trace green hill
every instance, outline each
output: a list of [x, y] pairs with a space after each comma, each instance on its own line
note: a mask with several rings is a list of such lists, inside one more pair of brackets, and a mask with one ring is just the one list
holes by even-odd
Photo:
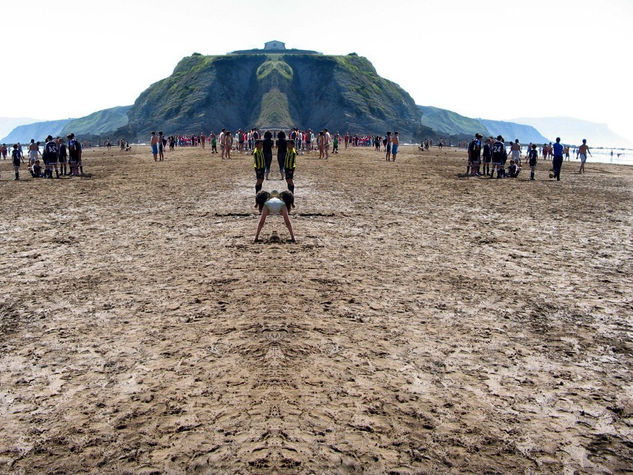
[[398, 130], [405, 141], [434, 135], [433, 131], [420, 124], [416, 105], [410, 95], [396, 84], [380, 77], [367, 59], [353, 54], [342, 56], [331, 56], [316, 54], [290, 54], [265, 52], [267, 54], [240, 53], [221, 56], [206, 56], [195, 54], [180, 61], [171, 76], [155, 83], [142, 93], [128, 112], [129, 122], [124, 132], [140, 138], [146, 137], [149, 131], [161, 129], [169, 133], [196, 133], [202, 131], [256, 127], [267, 128], [283, 128], [296, 127], [355, 133], [383, 134], [389, 130]]
[[106, 135], [111, 132], [127, 125], [129, 121], [127, 113], [131, 106], [120, 106], [95, 112], [85, 117], [71, 120], [63, 127], [62, 134], [66, 135], [72, 132], [78, 135]]
[[310, 128], [316, 131], [327, 127], [331, 132], [384, 135], [388, 131], [399, 131], [403, 141], [418, 141], [425, 138], [450, 137], [461, 140], [480, 132], [485, 135], [502, 135], [524, 141], [542, 142], [542, 136], [532, 127], [512, 123], [469, 118], [448, 110], [427, 106], [417, 106], [409, 94], [396, 84], [379, 76], [370, 61], [353, 53], [341, 56], [325, 55], [313, 51], [287, 50], [277, 42], [272, 46], [259, 50], [237, 51], [223, 56], [208, 56], [197, 53], [181, 59], [170, 76], [151, 85], [141, 93], [133, 105], [102, 110], [78, 119], [33, 124], [16, 129], [5, 140], [11, 141], [65, 134], [73, 132], [85, 140], [125, 137], [129, 140], [147, 140], [150, 132], [162, 130], [167, 134], [183, 134], [257, 127], [264, 129]]
[[441, 134], [450, 135], [465, 135], [472, 136], [478, 132], [485, 135], [489, 133], [480, 120], [466, 117], [448, 110], [430, 106], [418, 106], [421, 113], [421, 121], [422, 125], [429, 127]]

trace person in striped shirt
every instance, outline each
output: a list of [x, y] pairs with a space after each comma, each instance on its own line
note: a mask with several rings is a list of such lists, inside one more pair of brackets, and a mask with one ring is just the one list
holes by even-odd
[[255, 149], [253, 152], [255, 175], [256, 173], [256, 183], [255, 188], [256, 194], [260, 192], [262, 188], [262, 185], [264, 180], [266, 167], [265, 158], [263, 150], [263, 144], [262, 140], [257, 140], [255, 145]]
[[284, 165], [285, 175], [286, 180], [289, 191], [294, 194], [294, 183], [293, 179], [296, 166], [296, 158], [297, 154], [294, 147], [294, 143], [292, 141], [288, 141], [287, 148]]

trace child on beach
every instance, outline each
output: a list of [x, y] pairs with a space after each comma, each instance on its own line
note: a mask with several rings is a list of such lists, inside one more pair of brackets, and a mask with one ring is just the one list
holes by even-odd
[[508, 172], [507, 174], [509, 178], [517, 178], [520, 172], [520, 168], [518, 163], [514, 161], [516, 160], [510, 159], [510, 164], [508, 168]]
[[34, 178], [41, 178], [42, 176], [42, 169], [39, 160], [35, 160], [35, 162], [31, 165], [30, 170], [31, 176]]
[[291, 242], [296, 242], [289, 216], [289, 210], [294, 207], [294, 197], [292, 193], [288, 191], [279, 193], [275, 190], [269, 193], [264, 191], [258, 193], [256, 197], [256, 207], [258, 207], [260, 212], [260, 218], [255, 235], [254, 242], [260, 242], [259, 235], [266, 221], [266, 217], [270, 214], [280, 214], [283, 218], [291, 237]]
[[67, 164], [66, 166], [68, 156], [67, 155], [67, 147], [62, 138], [58, 138], [57, 142], [58, 142], [59, 157], [60, 171], [61, 175], [64, 176], [71, 174], [67, 169]]
[[532, 144], [531, 148], [528, 153], [529, 165], [531, 170], [530, 175], [530, 180], [535, 180], [535, 172], [538, 154], [536, 144]]
[[490, 173], [490, 164], [492, 159], [492, 155], [491, 148], [493, 141], [493, 137], [488, 137], [486, 143], [483, 147], [483, 174], [487, 177]]
[[14, 181], [15, 180], [19, 180], [19, 170], [21, 162], [21, 158], [20, 154], [18, 150], [18, 145], [14, 143], [12, 153], [12, 159], [15, 175]]
[[294, 144], [292, 141], [288, 141], [287, 145], [287, 149], [284, 166], [286, 180], [289, 191], [294, 194], [294, 184], [293, 180], [296, 163], [296, 158], [297, 154], [294, 148]]

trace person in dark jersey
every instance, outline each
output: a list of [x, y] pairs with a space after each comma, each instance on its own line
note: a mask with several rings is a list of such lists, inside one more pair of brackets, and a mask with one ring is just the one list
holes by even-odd
[[272, 139], [272, 134], [269, 130], [264, 133], [263, 147], [263, 151], [265, 159], [265, 177], [267, 181], [269, 178], [271, 164], [272, 162], [273, 152], [272, 150], [274, 143]]
[[528, 157], [530, 169], [530, 180], [535, 180], [535, 172], [537, 161], [538, 154], [536, 144], [532, 144], [532, 145], [528, 153]]
[[490, 164], [492, 160], [492, 153], [491, 149], [493, 141], [493, 137], [488, 137], [488, 138], [482, 149], [483, 173], [486, 176], [488, 176], [490, 172]]
[[21, 163], [21, 157], [18, 149], [18, 145], [14, 143], [12, 153], [12, 159], [15, 176], [14, 180], [19, 180], [19, 170]]
[[562, 167], [563, 161], [564, 146], [560, 142], [561, 138], [557, 136], [556, 141], [553, 145], [553, 157], [552, 162], [553, 172], [554, 173], [550, 174], [550, 178], [555, 178], [560, 182], [560, 175]]
[[67, 147], [63, 139], [64, 138], [58, 138], [57, 142], [58, 142], [59, 159], [60, 171], [61, 176], [65, 176], [69, 174], [69, 172], [67, 169]]
[[281, 130], [277, 135], [277, 139], [276, 143], [277, 149], [277, 157], [281, 178], [282, 180], [284, 177], [284, 168], [285, 158], [287, 150], [287, 142], [285, 133]]
[[58, 150], [56, 141], [55, 141], [50, 134], [46, 139], [46, 143], [44, 148], [45, 174], [46, 178], [53, 178], [52, 174], [53, 168], [55, 169], [57, 178], [59, 178], [59, 172], [57, 168], [57, 150]]
[[469, 176], [478, 176], [479, 174], [480, 159], [481, 153], [481, 138], [483, 137], [480, 133], [476, 133], [474, 139], [470, 143], [468, 147], [468, 161], [466, 175]]
[[495, 141], [492, 146], [492, 163], [493, 169], [491, 173], [490, 177], [493, 178], [495, 169], [497, 170], [497, 178], [502, 178], [505, 173], [505, 165], [507, 158], [507, 153], [504, 142], [503, 138], [500, 134]]

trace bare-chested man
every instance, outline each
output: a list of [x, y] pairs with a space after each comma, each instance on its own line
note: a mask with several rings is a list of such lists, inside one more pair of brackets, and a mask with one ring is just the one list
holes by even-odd
[[521, 164], [520, 160], [521, 150], [521, 146], [519, 142], [519, 139], [515, 139], [515, 142], [511, 144], [510, 150], [511, 152], [511, 158], [519, 167]]
[[589, 148], [586, 144], [586, 139], [582, 139], [582, 145], [578, 148], [577, 153], [578, 158], [580, 158], [581, 162], [579, 173], [583, 173], [586, 171], [584, 170], [586, 159], [587, 161], [587, 152], [590, 156], [591, 154]]
[[399, 142], [399, 133], [396, 131], [393, 136], [391, 140], [391, 160], [395, 162], [397, 153], [398, 152]]
[[155, 162], [158, 160], [158, 147], [159, 139], [156, 135], [155, 131], [152, 131], [151, 134], [150, 146], [151, 145], [152, 152]]

